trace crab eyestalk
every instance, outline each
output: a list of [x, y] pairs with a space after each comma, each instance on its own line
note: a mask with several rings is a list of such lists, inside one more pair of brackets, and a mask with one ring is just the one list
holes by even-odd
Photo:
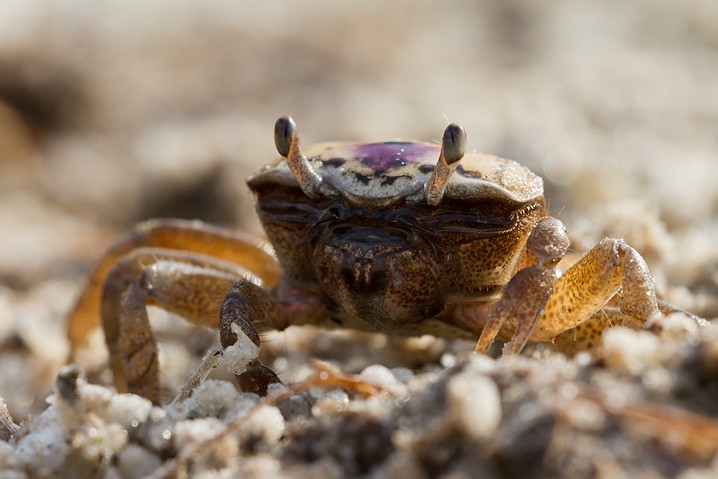
[[431, 177], [426, 184], [425, 189], [425, 197], [428, 204], [434, 206], [438, 205], [441, 201], [443, 197], [445, 189], [450, 177], [458, 163], [464, 157], [467, 137], [465, 130], [458, 124], [452, 123], [445, 129], [442, 140], [442, 146], [439, 158]]
[[298, 182], [301, 189], [309, 198], [317, 198], [319, 188], [322, 181], [320, 177], [313, 168], [304, 153], [301, 146], [299, 138], [298, 129], [293, 119], [288, 116], [281, 116], [275, 124], [274, 137], [276, 147], [280, 155], [286, 158], [289, 169]]

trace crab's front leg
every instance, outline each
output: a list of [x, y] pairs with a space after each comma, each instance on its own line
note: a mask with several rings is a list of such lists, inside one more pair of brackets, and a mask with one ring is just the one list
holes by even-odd
[[124, 257], [113, 267], [105, 280], [101, 302], [102, 323], [116, 387], [121, 392], [134, 392], [157, 402], [159, 398], [159, 367], [157, 359], [157, 345], [149, 323], [146, 306], [154, 305], [182, 316], [193, 323], [216, 328], [218, 304], [232, 285], [242, 276], [254, 278], [250, 273], [235, 265], [203, 255], [156, 248], [139, 248]]
[[[291, 323], [284, 308], [265, 290], [247, 280], [239, 281], [233, 285], [222, 304], [220, 311], [220, 338], [222, 347], [227, 351], [231, 348], [246, 348], [235, 352], [243, 356], [250, 355], [239, 362], [240, 370], [233, 371], [243, 391], [266, 395], [268, 385], [281, 382], [275, 373], [269, 368], [261, 364], [257, 358], [260, 344], [260, 337], [256, 328], [284, 329]], [[239, 341], [241, 335], [255, 346], [251, 352], [246, 350], [249, 345], [245, 342]]]
[[[638, 252], [620, 239], [605, 238], [562, 275], [558, 275], [556, 265], [567, 251], [569, 243], [563, 223], [553, 218], [546, 218], [532, 231], [527, 244], [528, 254], [535, 255], [537, 264], [519, 271], [505, 287], [502, 298], [490, 308], [486, 324], [481, 334], [476, 351], [485, 352], [503, 326], [513, 331], [513, 338], [503, 351], [508, 354], [520, 352], [529, 339], [536, 341], [548, 341], [565, 331], [575, 328], [588, 320], [598, 311], [620, 290], [621, 294], [620, 308], [623, 325], [639, 326], [660, 314], [657, 305], [655, 290], [647, 265]], [[470, 315], [472, 306], [459, 307], [456, 314], [463, 316]], [[577, 334], [596, 334], [595, 328], [582, 328]], [[577, 341], [585, 339], [578, 336]]]
[[[220, 326], [223, 346], [230, 346], [236, 338], [229, 323], [236, 323], [258, 348], [259, 340], [257, 329], [285, 329], [294, 316], [285, 314], [283, 308], [260, 286], [261, 280], [239, 266], [201, 254], [151, 248], [140, 248], [125, 256], [111, 271], [106, 281], [102, 298], [102, 320], [116, 387], [121, 392], [134, 392], [159, 403], [159, 368], [156, 343], [148, 318], [146, 307], [151, 304], [180, 315], [194, 324], [216, 327]], [[256, 361], [256, 354], [239, 375], [239, 381], [245, 390], [263, 393], [269, 383], [278, 381], [275, 375]], [[219, 311], [219, 306], [225, 295], [227, 298]]]
[[[279, 276], [279, 268], [271, 250], [266, 243], [248, 235], [219, 228], [201, 222], [173, 219], [148, 220], [138, 225], [128, 234], [117, 241], [94, 268], [87, 285], [84, 289], [68, 319], [68, 335], [71, 345], [71, 361], [77, 350], [88, 343], [90, 335], [99, 325], [99, 311], [106, 279], [114, 267], [126, 256], [141, 248], [149, 248], [173, 251], [212, 257], [224, 262], [243, 266], [244, 270], [249, 270], [268, 287], [276, 286]], [[143, 264], [152, 263], [151, 259]]]

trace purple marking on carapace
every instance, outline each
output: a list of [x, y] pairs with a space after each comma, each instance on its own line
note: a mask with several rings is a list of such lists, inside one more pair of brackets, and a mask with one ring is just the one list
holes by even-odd
[[360, 145], [353, 147], [352, 149], [356, 158], [364, 165], [375, 171], [386, 171], [404, 166], [410, 163], [416, 163], [418, 160], [438, 158], [438, 146], [434, 147], [430, 145], [412, 142], [385, 142]]

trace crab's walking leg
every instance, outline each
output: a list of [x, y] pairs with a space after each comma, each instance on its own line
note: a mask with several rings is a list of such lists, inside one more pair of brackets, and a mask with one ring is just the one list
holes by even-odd
[[[620, 290], [620, 323], [638, 328], [659, 314], [654, 286], [646, 263], [637, 251], [619, 239], [605, 238], [559, 278], [554, 267], [568, 249], [568, 239], [563, 226], [557, 219], [549, 218], [540, 223], [532, 232], [527, 244], [527, 252], [537, 257], [537, 265], [520, 270], [505, 287], [502, 297], [488, 313], [488, 319], [477, 344], [476, 352], [485, 352], [502, 328], [513, 331], [511, 342], [504, 348], [504, 354], [519, 353], [529, 339], [536, 341], [549, 341], [565, 331], [571, 330], [577, 346], [595, 344], [602, 330], [616, 323], [615, 315], [600, 317], [593, 316]], [[456, 311], [460, 316], [470, 314], [469, 306]], [[571, 349], [567, 344], [568, 337], [564, 335], [560, 342], [564, 349]]]
[[484, 354], [508, 319], [510, 328], [514, 331], [513, 337], [504, 349], [504, 354], [519, 353], [531, 336], [541, 317], [545, 306], [552, 293], [557, 276], [556, 266], [568, 249], [569, 242], [564, 225], [558, 220], [548, 217], [535, 227], [527, 241], [527, 252], [535, 258], [536, 265], [525, 268], [515, 274], [502, 292], [502, 297], [489, 313], [487, 325], [483, 328], [475, 351]]
[[622, 324], [624, 317], [619, 308], [611, 307], [605, 307], [595, 313], [587, 320], [575, 328], [566, 331], [558, 335], [554, 341], [554, 348], [568, 356], [572, 356], [582, 351], [590, 351], [595, 349], [599, 344], [604, 330], [611, 327]]
[[193, 323], [208, 326], [217, 326], [217, 315], [219, 303], [234, 282], [243, 276], [257, 280], [248, 272], [234, 265], [201, 255], [150, 248], [141, 248], [124, 257], [110, 272], [106, 280], [102, 300], [102, 320], [116, 386], [119, 392], [130, 391], [147, 397], [157, 403], [159, 396], [159, 385], [156, 341], [150, 327], [146, 309], [146, 305], [156, 305], [164, 309], [181, 315]]
[[515, 354], [522, 350], [536, 326], [551, 293], [556, 276], [554, 269], [536, 266], [521, 270], [512, 279], [503, 292], [502, 298], [490, 312], [487, 324], [483, 329], [476, 347], [476, 352], [484, 354], [508, 319], [514, 331], [512, 339], [504, 348], [504, 354]]
[[[220, 335], [221, 345], [227, 350], [232, 347], [241, 347], [240, 335], [249, 340], [258, 348], [260, 344], [260, 338], [256, 328], [283, 330], [290, 324], [290, 320], [285, 313], [285, 309], [265, 290], [247, 280], [240, 280], [232, 286], [221, 307], [220, 314]], [[237, 372], [237, 379], [243, 391], [266, 395], [268, 385], [281, 382], [274, 372], [260, 363], [255, 357], [251, 358], [248, 365], [241, 365], [241, 370]]]
[[118, 260], [132, 250], [142, 247], [154, 247], [189, 252], [199, 253], [218, 258], [228, 262], [242, 265], [263, 281], [268, 288], [275, 287], [279, 277], [279, 269], [271, 249], [266, 243], [253, 237], [215, 227], [196, 221], [162, 219], [148, 221], [139, 225], [130, 233], [117, 241], [94, 269], [86, 286], [69, 318], [68, 327], [68, 335], [73, 349], [86, 343], [90, 335], [99, 325], [99, 316], [101, 297], [105, 279]]
[[[634, 327], [642, 327], [647, 321], [660, 316], [653, 281], [645, 261], [636, 250], [620, 239], [605, 238], [580, 260], [566, 271], [555, 283], [553, 293], [548, 300], [541, 318], [532, 336], [533, 340], [546, 341], [585, 322], [597, 312], [620, 290], [619, 308], [622, 314], [622, 324]], [[576, 332], [582, 335], [596, 335], [595, 329], [612, 325], [612, 321], [594, 321], [595, 328], [583, 328]]]

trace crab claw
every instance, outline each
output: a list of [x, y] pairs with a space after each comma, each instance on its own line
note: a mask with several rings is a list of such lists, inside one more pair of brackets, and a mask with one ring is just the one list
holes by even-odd
[[428, 204], [434, 206], [438, 205], [443, 197], [445, 188], [448, 181], [457, 164], [464, 156], [467, 137], [465, 130], [459, 124], [451, 123], [445, 130], [443, 135], [441, 152], [436, 166], [431, 177], [425, 187], [425, 197]]
[[296, 124], [292, 118], [288, 116], [281, 116], [275, 124], [274, 137], [276, 147], [280, 155], [286, 158], [288, 167], [295, 178], [303, 192], [310, 198], [316, 198], [322, 181], [321, 178], [312, 167], [305, 155], [301, 147], [298, 131]]

